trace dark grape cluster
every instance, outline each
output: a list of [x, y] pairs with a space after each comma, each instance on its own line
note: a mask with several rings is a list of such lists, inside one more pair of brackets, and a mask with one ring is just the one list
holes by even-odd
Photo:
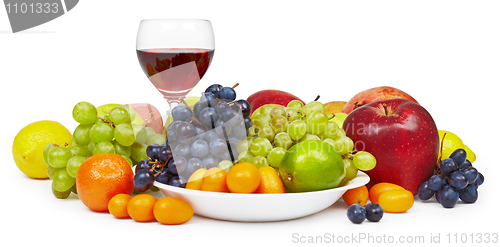
[[434, 196], [441, 205], [446, 208], [453, 208], [457, 203], [459, 199], [467, 203], [474, 203], [478, 198], [478, 188], [484, 181], [484, 177], [477, 169], [472, 166], [471, 162], [467, 159], [467, 155], [465, 149], [457, 149], [447, 158], [439, 162], [432, 177], [420, 185], [418, 192], [418, 197], [422, 200], [428, 200]]
[[185, 187], [186, 182], [197, 169], [204, 168], [208, 169], [220, 166], [221, 161], [228, 161], [231, 166], [238, 159], [237, 144], [240, 140], [246, 140], [248, 129], [253, 125], [249, 117], [250, 113], [250, 104], [245, 100], [236, 100], [236, 93], [233, 87], [224, 87], [216, 83], [208, 87], [192, 109], [185, 105], [178, 105], [172, 109], [173, 122], [166, 127], [167, 141], [161, 145], [150, 145], [147, 149], [147, 154], [150, 159], [139, 162], [136, 167], [136, 175], [134, 179], [134, 184], [137, 191], [143, 192], [151, 188], [155, 180], [162, 183], [178, 187]]

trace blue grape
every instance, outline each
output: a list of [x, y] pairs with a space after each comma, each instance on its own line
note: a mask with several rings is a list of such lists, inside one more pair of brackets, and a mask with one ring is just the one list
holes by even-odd
[[167, 124], [166, 130], [167, 132], [172, 131], [175, 133], [177, 128], [180, 123], [181, 123], [183, 122], [179, 120], [175, 120], [177, 121], [174, 121], [168, 125]]
[[209, 146], [210, 148], [209, 152], [213, 155], [216, 156], [220, 156], [224, 154], [224, 152], [226, 152], [228, 148], [227, 149], [227, 144], [224, 140], [220, 139], [215, 139], [217, 140], [212, 141]]
[[177, 156], [173, 159], [170, 159], [170, 160], [167, 165], [168, 170], [173, 174], [178, 174], [182, 172], [186, 169], [187, 165], [187, 162], [185, 158], [181, 156]]
[[195, 134], [195, 127], [190, 123], [186, 121], [182, 121], [178, 126], [176, 130], [176, 134], [179, 140], [185, 140], [190, 138], [194, 136]]
[[446, 184], [442, 190], [438, 192], [438, 200], [443, 207], [448, 208], [453, 208], [457, 203], [459, 198], [459, 194], [450, 186]]
[[477, 187], [478, 187], [484, 183], [484, 177], [481, 172], [478, 172], [478, 177], [474, 183]]
[[244, 121], [245, 123], [246, 129], [247, 129], [253, 126], [253, 123], [250, 117], [245, 117]]
[[196, 127], [194, 128], [195, 132], [195, 136], [194, 136], [196, 140], [204, 140], [206, 136], [206, 134], [205, 130], [199, 127]]
[[209, 93], [204, 93], [200, 98], [200, 103], [203, 108], [208, 107], [206, 106], [213, 108], [211, 107], [215, 107], [216, 102], [216, 98], [213, 93], [207, 92]]
[[462, 171], [469, 184], [470, 184], [474, 183], [477, 179], [479, 175], [478, 170], [473, 167], [468, 167]]
[[429, 200], [435, 193], [435, 191], [430, 189], [429, 186], [429, 181], [424, 181], [420, 186], [418, 190], [418, 196], [421, 200], [426, 201], [424, 200]]
[[209, 143], [215, 140], [220, 138], [216, 132], [214, 131], [216, 130], [211, 130], [206, 132], [206, 136], [205, 139], [207, 143]]
[[453, 159], [449, 158], [442, 160], [440, 166], [441, 170], [445, 175], [449, 175], [458, 169], [458, 167], [456, 163], [455, 163]]
[[169, 146], [165, 146], [164, 148], [163, 146], [159, 152], [158, 157], [160, 162], [162, 163], [166, 163], [168, 160], [168, 158], [172, 156], [172, 152]]
[[148, 170], [152, 168], [153, 164], [148, 160], [143, 160], [139, 161], [135, 167], [135, 173], [136, 173], [141, 170], [145, 169], [149, 169]]
[[366, 209], [362, 206], [358, 204], [352, 204], [347, 210], [347, 216], [350, 221], [354, 223], [358, 224], [362, 222], [366, 219]]
[[134, 185], [135, 189], [139, 192], [144, 192], [148, 190], [153, 186], [154, 180], [154, 176], [153, 171], [147, 170], [148, 169], [143, 169], [136, 173], [134, 177]]
[[194, 106], [193, 107], [193, 114], [196, 119], [200, 118], [199, 117], [200, 112], [205, 108], [201, 105], [201, 103], [200, 102], [196, 102]]
[[169, 179], [168, 185], [176, 187], [180, 187], [184, 188], [186, 184], [186, 180], [181, 176], [174, 176]]
[[219, 91], [219, 95], [218, 95], [220, 99], [223, 99], [232, 101], [236, 99], [236, 93], [234, 89], [230, 87], [224, 87]]
[[378, 222], [383, 216], [383, 210], [379, 204], [375, 203], [370, 203], [365, 206], [366, 214], [366, 219], [367, 219], [371, 222]]
[[186, 121], [190, 119], [193, 115], [193, 113], [189, 107], [184, 105], [176, 105], [172, 110], [172, 115], [175, 120]]
[[240, 140], [244, 140], [246, 139], [248, 134], [247, 131], [249, 129], [245, 127], [246, 123], [242, 122], [241, 121], [240, 125], [235, 126], [232, 128], [232, 132], [234, 136], [235, 137]]
[[238, 104], [240, 107], [243, 117], [246, 118], [250, 115], [251, 111], [251, 109], [250, 104], [245, 100], [241, 99], [234, 102], [234, 103]]
[[231, 107], [224, 101], [218, 101], [216, 105], [215, 110], [220, 114], [229, 108]]
[[438, 191], [442, 189], [442, 188], [445, 184], [446, 181], [444, 177], [437, 175], [433, 175], [428, 181], [428, 188], [434, 191]]
[[205, 140], [198, 140], [194, 142], [193, 143], [191, 147], [191, 152], [192, 156], [197, 158], [201, 158], [209, 154], [209, 147]]
[[156, 181], [164, 184], [168, 184], [169, 179], [173, 176], [166, 167], [156, 176]]
[[215, 126], [215, 124], [218, 119], [218, 115], [214, 108], [208, 107], [201, 111], [199, 118], [199, 121], [204, 125], [208, 127], [214, 128]]
[[463, 201], [467, 203], [474, 203], [478, 198], [478, 193], [476, 185], [470, 184], [463, 189], [459, 191], [459, 198]]
[[191, 166], [194, 170], [195, 171], [201, 168], [204, 168], [200, 159], [196, 158], [192, 158], [188, 160], [188, 166]]
[[186, 144], [182, 143], [183, 144], [179, 144], [174, 150], [174, 153], [175, 157], [180, 156], [187, 156], [190, 152], [190, 146]]
[[232, 128], [226, 124], [221, 123], [220, 126], [216, 126], [215, 131], [220, 138], [224, 138], [224, 139], [228, 136], [229, 136], [232, 130]]
[[203, 158], [201, 162], [202, 162], [202, 166], [207, 169], [214, 168], [212, 167], [217, 167], [219, 162], [217, 158], [216, 157], [212, 155], [209, 155], [204, 158]]
[[228, 122], [238, 115], [238, 112], [233, 109], [229, 108], [227, 109], [221, 113], [221, 118], [224, 122]]
[[214, 85], [210, 85], [205, 91], [207, 93], [212, 93], [216, 98], [220, 97], [218, 95], [220, 90], [224, 87], [223, 86], [219, 84], [212, 84]]
[[472, 163], [467, 159], [459, 166], [459, 169], [463, 170], [467, 168], [468, 167], [472, 167]]
[[171, 143], [175, 143], [179, 141], [179, 140], [175, 132], [173, 131], [167, 131], [167, 140], [165, 140]]
[[466, 178], [462, 172], [460, 171], [456, 171], [452, 173], [449, 178], [449, 185], [458, 190], [460, 190], [464, 188], [468, 185], [468, 182]]
[[467, 155], [465, 150], [460, 148], [458, 149], [457, 149], [448, 157], [454, 160], [456, 164], [460, 166], [464, 163], [466, 159], [466, 155]]
[[146, 149], [146, 153], [149, 158], [154, 161], [159, 159], [158, 154], [159, 156], [159, 151], [160, 151], [162, 147], [160, 145], [156, 144], [150, 144]]

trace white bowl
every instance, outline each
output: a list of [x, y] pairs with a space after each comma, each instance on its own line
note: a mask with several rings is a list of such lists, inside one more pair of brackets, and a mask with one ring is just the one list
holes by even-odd
[[369, 176], [359, 170], [358, 176], [345, 185], [337, 188], [319, 191], [298, 193], [266, 194], [246, 194], [228, 193], [210, 192], [180, 188], [157, 182], [153, 183], [166, 196], [179, 198], [187, 202], [192, 206], [194, 213], [198, 215], [215, 219], [233, 221], [256, 222], [289, 220], [306, 216], [322, 211], [327, 208], [337, 201], [347, 190], [367, 184], [370, 180]]

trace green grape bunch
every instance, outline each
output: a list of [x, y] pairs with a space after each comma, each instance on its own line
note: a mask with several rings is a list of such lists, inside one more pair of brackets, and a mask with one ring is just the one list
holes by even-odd
[[309, 140], [321, 140], [329, 144], [334, 147], [334, 151], [339, 153], [343, 157], [346, 176], [341, 184], [344, 184], [357, 176], [358, 170], [368, 171], [374, 168], [376, 164], [376, 160], [373, 155], [365, 151], [360, 151], [354, 150], [354, 144], [352, 140], [346, 136], [345, 132], [334, 119], [334, 114], [325, 114], [325, 106], [317, 99], [304, 105], [301, 101], [295, 100], [290, 101], [286, 107], [273, 105], [265, 105], [256, 110], [251, 117], [253, 124], [249, 129], [247, 139], [239, 142], [237, 146], [239, 154], [238, 162], [250, 162], [258, 167], [263, 166], [271, 166], [278, 170], [282, 159], [287, 151], [295, 144]]
[[107, 113], [99, 115], [96, 107], [88, 102], [79, 102], [74, 107], [72, 113], [73, 119], [79, 124], [75, 129], [71, 138], [71, 144], [67, 146], [60, 146], [53, 144], [48, 144], [45, 148], [43, 154], [44, 162], [48, 165], [47, 172], [49, 177], [52, 181], [52, 190], [53, 194], [56, 198], [63, 199], [69, 197], [72, 193], [77, 194], [76, 187], [76, 178], [79, 167], [90, 156], [101, 153], [108, 153], [119, 154], [129, 163], [131, 167], [147, 157], [146, 150], [147, 146], [151, 144], [163, 144], [166, 139], [164, 135], [156, 133], [152, 128], [133, 123], [131, 121], [134, 112], [127, 106], [117, 106], [113, 108]]

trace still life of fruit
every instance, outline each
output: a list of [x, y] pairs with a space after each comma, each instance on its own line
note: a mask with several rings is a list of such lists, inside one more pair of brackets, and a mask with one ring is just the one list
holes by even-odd
[[[20, 170], [28, 176], [35, 178], [51, 178], [53, 195], [61, 200], [75, 193], [84, 204], [94, 211], [109, 212], [117, 218], [131, 218], [137, 221], [157, 221], [164, 224], [181, 224], [187, 222], [196, 213], [188, 202], [172, 197], [156, 198], [144, 193], [150, 190], [157, 191], [156, 183], [188, 190], [236, 194], [283, 194], [304, 193], [341, 188], [363, 171], [370, 175], [370, 184], [346, 191], [342, 199], [349, 205], [347, 216], [353, 223], [360, 223], [367, 219], [373, 222], [380, 221], [384, 213], [398, 213], [410, 210], [416, 199], [427, 200], [434, 196], [446, 208], [454, 207], [459, 199], [470, 204], [477, 200], [477, 190], [484, 180], [484, 176], [471, 165], [477, 158], [458, 136], [448, 131], [439, 130], [429, 112], [412, 97], [396, 88], [378, 87], [363, 91], [348, 101], [334, 101], [323, 104], [317, 99], [306, 103], [295, 95], [277, 90], [264, 90], [256, 92], [246, 99], [237, 99], [235, 88], [215, 84], [210, 86], [198, 97], [191, 97], [186, 105], [181, 104], [172, 109], [172, 118], [164, 122], [158, 110], [150, 104], [108, 104], [96, 107], [88, 102], [79, 102], [73, 107], [72, 117], [79, 124], [72, 133], [59, 123], [52, 121], [37, 122], [23, 128], [13, 142], [13, 157]], [[168, 214], [165, 210], [175, 210], [179, 216]], [[32, 138], [41, 134], [44, 138]]]

